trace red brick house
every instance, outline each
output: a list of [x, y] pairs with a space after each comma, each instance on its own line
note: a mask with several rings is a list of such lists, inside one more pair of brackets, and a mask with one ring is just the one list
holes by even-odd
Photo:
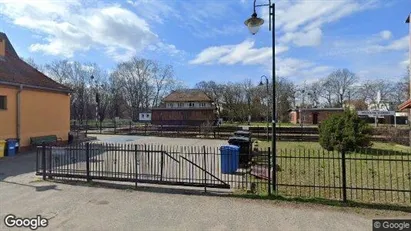
[[174, 91], [164, 98], [160, 106], [152, 109], [152, 124], [157, 125], [194, 125], [196, 126], [204, 124], [212, 124], [217, 120], [216, 112], [216, 108], [213, 102], [203, 91], [196, 89], [185, 89], [183, 90]]
[[305, 124], [319, 124], [330, 116], [334, 114], [344, 113], [344, 108], [303, 108], [305, 109], [301, 109], [301, 113], [300, 114], [300, 109], [296, 109], [290, 110], [289, 117], [290, 115], [290, 122], [294, 124], [299, 124], [301, 118], [302, 123]]

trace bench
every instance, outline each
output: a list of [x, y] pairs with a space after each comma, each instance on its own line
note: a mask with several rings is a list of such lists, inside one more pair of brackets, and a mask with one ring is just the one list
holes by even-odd
[[56, 135], [50, 135], [46, 136], [32, 137], [30, 139], [30, 144], [34, 146], [38, 146], [40, 145], [47, 144], [45, 145], [57, 143], [58, 141], [62, 141], [62, 139], [57, 137]]

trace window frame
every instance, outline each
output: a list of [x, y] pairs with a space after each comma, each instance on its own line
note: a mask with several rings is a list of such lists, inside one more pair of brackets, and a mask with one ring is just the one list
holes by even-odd
[[0, 103], [0, 107], [1, 106], [2, 104], [4, 104], [4, 108], [1, 107], [0, 108], [0, 110], [7, 110], [8, 108], [7, 99], [7, 95], [0, 95], [0, 102], [1, 102], [3, 98], [5, 100], [3, 101], [4, 103]]

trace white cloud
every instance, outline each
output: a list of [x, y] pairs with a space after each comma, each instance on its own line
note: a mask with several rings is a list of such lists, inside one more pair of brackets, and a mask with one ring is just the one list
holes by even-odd
[[165, 19], [171, 16], [178, 17], [179, 19], [180, 15], [173, 8], [170, 4], [174, 1], [168, 1], [154, 0], [156, 1], [150, 0], [139, 0], [131, 1], [133, 0], [128, 0], [127, 2], [132, 5], [135, 9], [137, 13], [146, 19], [152, 21], [162, 24], [164, 23]]
[[387, 52], [400, 51], [404, 51], [408, 49], [409, 36], [405, 36], [403, 37], [392, 41], [387, 44], [381, 44], [381, 40], [369, 39], [358, 41], [359, 40], [353, 41], [336, 41], [333, 45], [328, 51], [324, 53], [324, 56], [340, 56], [347, 55], [355, 53], [368, 54], [373, 54]]
[[[322, 27], [326, 24], [334, 22], [352, 14], [375, 7], [377, 4], [377, 0], [368, 0], [360, 1], [354, 0], [318, 1], [306, 0], [290, 0], [286, 1], [279, 1], [276, 5], [276, 22], [275, 26], [280, 36], [280, 40], [291, 42], [298, 46], [317, 46], [321, 43], [322, 31]], [[262, 12], [263, 18], [267, 21], [269, 20], [267, 8], [263, 8]]]
[[184, 30], [188, 30], [195, 36], [201, 38], [211, 38], [223, 35], [231, 35], [240, 32], [244, 30], [244, 26], [234, 20], [227, 20], [227, 15], [233, 17], [237, 12], [233, 9], [233, 5], [239, 2], [227, 1], [186, 1], [164, 0], [127, 0], [128, 3], [133, 6], [138, 15], [149, 21], [163, 24], [168, 21], [173, 20], [177, 20], [179, 26]]
[[391, 31], [387, 30], [383, 30], [385, 31], [382, 31], [378, 34], [380, 35], [382, 39], [387, 40], [389, 40], [392, 36], [392, 35]]
[[30, 45], [30, 51], [37, 52], [43, 52], [50, 55], [63, 56], [68, 58], [73, 57], [76, 52], [82, 52], [91, 49], [103, 49], [105, 53], [117, 61], [121, 61], [126, 60], [142, 51], [150, 45], [158, 46], [158, 49], [165, 49], [173, 53], [177, 50], [173, 45], [164, 44], [150, 28], [146, 21], [127, 9], [122, 8], [118, 5], [106, 5], [99, 7], [89, 7], [84, 5], [78, 1], [59, 1], [46, 0], [38, 2], [28, 1], [8, 2], [0, 2], [0, 13], [6, 16], [15, 24], [32, 30], [45, 36], [44, 42]]
[[[270, 62], [272, 58], [272, 48], [270, 47], [254, 48], [255, 42], [251, 40], [246, 40], [239, 44], [233, 45], [214, 46], [206, 48], [197, 55], [195, 59], [192, 60], [188, 63], [193, 64], [210, 64], [217, 63], [231, 65], [240, 63], [245, 65], [252, 64], [266, 64]], [[278, 46], [276, 49], [276, 55], [277, 55], [288, 50], [288, 47], [282, 46]]]
[[330, 73], [334, 68], [329, 66], [319, 65], [310, 61], [293, 58], [277, 58], [276, 72], [278, 76], [285, 77], [289, 78], [296, 82], [309, 81], [313, 81], [323, 77]]

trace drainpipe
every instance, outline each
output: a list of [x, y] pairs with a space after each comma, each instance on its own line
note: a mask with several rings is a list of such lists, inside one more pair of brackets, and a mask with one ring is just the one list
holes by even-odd
[[17, 120], [16, 127], [17, 139], [20, 140], [21, 136], [21, 93], [23, 89], [23, 85], [20, 85], [18, 90], [16, 100], [17, 98], [16, 111], [17, 109], [16, 118], [16, 122]]

